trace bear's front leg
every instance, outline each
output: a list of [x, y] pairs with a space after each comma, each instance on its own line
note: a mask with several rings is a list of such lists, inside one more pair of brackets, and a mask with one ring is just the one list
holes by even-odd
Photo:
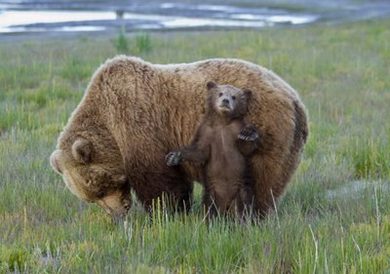
[[165, 157], [166, 162], [167, 166], [175, 166], [179, 165], [183, 157], [182, 158], [182, 153], [179, 151], [171, 151], [173, 152], [169, 152]]
[[252, 125], [247, 125], [241, 129], [240, 133], [239, 133], [237, 142], [238, 144], [238, 148], [243, 155], [246, 156], [251, 156], [258, 148], [260, 144], [260, 134], [258, 130]]
[[179, 165], [182, 161], [188, 161], [192, 163], [200, 164], [204, 164], [207, 160], [209, 154], [209, 150], [208, 146], [199, 146], [196, 144], [194, 144], [189, 146], [181, 148], [180, 150], [174, 151], [168, 153], [165, 158], [166, 160], [166, 164], [169, 166], [175, 166]]
[[250, 126], [244, 126], [246, 127], [242, 128], [238, 136], [238, 138], [239, 140], [252, 142], [257, 140], [259, 139], [259, 135], [256, 128], [252, 125], [248, 125]]

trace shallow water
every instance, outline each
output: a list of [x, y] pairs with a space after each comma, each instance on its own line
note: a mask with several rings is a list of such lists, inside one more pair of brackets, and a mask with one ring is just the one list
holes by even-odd
[[[190, 3], [152, 2], [148, 3], [132, 1], [130, 4], [126, 1], [38, 1], [0, 1], [0, 33], [37, 32], [46, 32], [71, 31], [75, 32], [88, 31], [109, 31], [115, 29], [124, 28], [129, 31], [143, 29], [161, 30], [182, 29], [261, 28], [266, 26], [307, 24], [319, 21], [335, 21], [346, 18], [345, 14], [354, 15], [355, 19], [357, 14], [363, 19], [369, 16], [386, 16], [390, 14], [390, 5], [385, 3], [375, 7], [362, 5], [353, 7], [349, 5], [323, 10], [308, 5], [306, 9], [301, 7], [300, 12], [285, 8], [270, 8], [258, 4], [250, 7], [222, 4], [196, 4]], [[368, 14], [361, 14], [364, 10]]]
[[258, 28], [266, 26], [272, 26], [276, 24], [300, 24], [309, 23], [315, 21], [318, 17], [314, 15], [304, 14], [290, 14], [288, 11], [278, 10], [271, 11], [267, 9], [241, 9], [237, 7], [231, 6], [175, 4], [171, 3], [163, 3], [155, 6], [145, 7], [143, 14], [140, 8], [129, 7], [129, 10], [103, 11], [96, 11], [88, 10], [80, 11], [64, 10], [60, 11], [46, 10], [3, 10], [0, 14], [0, 32], [4, 33], [32, 31], [65, 31], [69, 30], [80, 31], [99, 31], [117, 27], [123, 26], [133, 29], [166, 29], [199, 28], [205, 27], [212, 28]]
[[[73, 11], [5, 11], [0, 14], [0, 32], [39, 31], [44, 31], [48, 30], [51, 24], [55, 23], [78, 22], [82, 23], [91, 20], [115, 20], [115, 13], [111, 12], [103, 12]], [[104, 30], [104, 27], [94, 26], [66, 26], [66, 23], [62, 28], [53, 28], [56, 30], [60, 30], [65, 31], [70, 28], [77, 29], [74, 31], [85, 31]]]

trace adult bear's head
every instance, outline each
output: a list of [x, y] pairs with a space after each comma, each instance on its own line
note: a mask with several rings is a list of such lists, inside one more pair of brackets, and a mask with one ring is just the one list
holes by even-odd
[[130, 187], [127, 181], [123, 167], [123, 163], [114, 154], [106, 153], [112, 149], [104, 151], [99, 151], [97, 146], [91, 141], [82, 137], [76, 137], [71, 146], [58, 149], [53, 152], [50, 157], [50, 163], [54, 170], [62, 176], [65, 183], [71, 192], [79, 198], [87, 202], [94, 202], [103, 207], [105, 211], [114, 217], [120, 217], [126, 214], [131, 205], [130, 194]]

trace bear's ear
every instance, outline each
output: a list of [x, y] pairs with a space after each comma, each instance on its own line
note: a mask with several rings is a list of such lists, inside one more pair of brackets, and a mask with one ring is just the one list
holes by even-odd
[[248, 97], [248, 99], [252, 97], [252, 91], [248, 89], [243, 89], [243, 92], [246, 97], [247, 99]]
[[218, 85], [214, 82], [212, 81], [208, 81], [210, 82], [207, 82], [207, 89], [209, 90], [214, 88]]
[[60, 150], [56, 150], [51, 154], [50, 159], [50, 164], [55, 171], [60, 174], [62, 174], [62, 170], [61, 170], [59, 162], [59, 158], [61, 157], [61, 152]]
[[76, 161], [86, 164], [91, 162], [92, 148], [92, 146], [91, 142], [83, 138], [79, 138], [73, 143], [72, 148], [72, 154]]

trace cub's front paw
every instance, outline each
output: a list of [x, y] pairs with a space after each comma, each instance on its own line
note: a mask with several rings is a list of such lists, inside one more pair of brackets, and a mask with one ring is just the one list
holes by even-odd
[[182, 159], [182, 153], [179, 151], [171, 151], [173, 152], [169, 152], [165, 157], [166, 162], [167, 166], [175, 166], [179, 165], [179, 164]]
[[238, 136], [238, 139], [244, 141], [251, 141], [249, 142], [255, 141], [259, 139], [259, 135], [255, 127], [251, 126], [247, 126], [242, 129]]

